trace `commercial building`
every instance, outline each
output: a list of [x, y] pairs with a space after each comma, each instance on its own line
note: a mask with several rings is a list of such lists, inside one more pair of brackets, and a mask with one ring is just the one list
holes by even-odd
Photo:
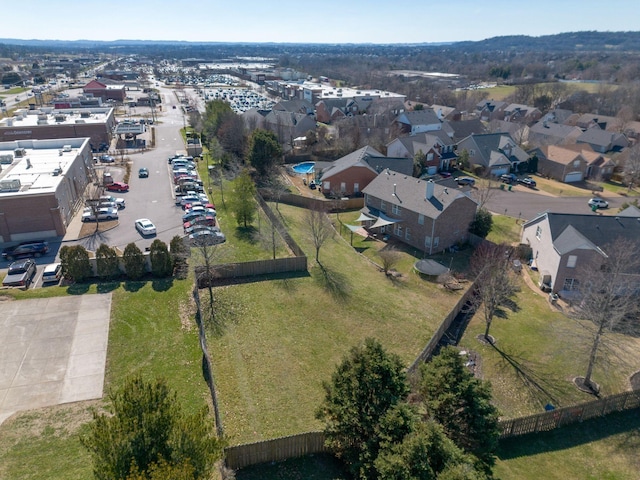
[[63, 236], [75, 212], [82, 204], [83, 194], [88, 183], [92, 181], [93, 161], [88, 138], [68, 138], [67, 139], [25, 140], [0, 143], [0, 242], [4, 243]]
[[42, 107], [34, 110], [24, 109], [17, 110], [14, 116], [0, 120], [0, 142], [9, 141], [39, 139], [89, 138], [90, 148], [98, 149], [101, 144], [109, 144], [116, 124], [113, 107], [76, 108], [72, 109], [55, 109], [51, 107]]

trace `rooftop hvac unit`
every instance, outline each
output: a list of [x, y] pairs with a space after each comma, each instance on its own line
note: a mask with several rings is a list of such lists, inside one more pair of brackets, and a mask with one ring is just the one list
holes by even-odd
[[46, 119], [42, 119], [44, 120], [39, 120], [37, 121], [37, 125], [48, 125], [48, 120]]
[[55, 118], [55, 122], [60, 123], [66, 121], [66, 115], [56, 115]]
[[40, 120], [46, 120], [48, 119], [48, 115], [46, 114], [38, 114], [37, 119]]
[[70, 145], [64, 145], [63, 147], [63, 151], [66, 152], [71, 152], [72, 150], [72, 146]]
[[81, 118], [89, 118], [90, 116], [90, 112], [83, 112], [80, 114]]
[[4, 155], [0, 155], [0, 164], [2, 164], [9, 165], [13, 163], [13, 155], [11, 154], [2, 154]]
[[17, 158], [21, 158], [25, 156], [26, 156], [26, 149], [22, 148], [18, 148], [14, 150], [14, 157]]
[[77, 124], [85, 124], [86, 122], [85, 120], [81, 119], [76, 119], [75, 122]]
[[0, 191], [6, 192], [9, 191], [19, 191], [21, 187], [21, 184], [19, 179], [3, 179], [5, 180], [0, 180]]

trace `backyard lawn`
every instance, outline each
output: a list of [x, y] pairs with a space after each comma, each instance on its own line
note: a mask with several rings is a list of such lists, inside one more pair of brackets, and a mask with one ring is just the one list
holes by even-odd
[[359, 255], [343, 238], [336, 236], [320, 249], [320, 266], [314, 262], [315, 253], [304, 229], [304, 210], [281, 204], [279, 208], [285, 223], [292, 235], [309, 257], [309, 274], [305, 276], [262, 279], [237, 285], [216, 288], [215, 294], [219, 308], [217, 319], [225, 325], [222, 334], [208, 337], [209, 350], [213, 358], [215, 380], [222, 409], [225, 432], [231, 444], [244, 443], [322, 428], [313, 413], [322, 400], [321, 382], [329, 380], [335, 366], [352, 346], [368, 337], [377, 337], [389, 351], [399, 354], [406, 365], [411, 364], [461, 294], [445, 291], [442, 287], [421, 278], [410, 270], [416, 258], [405, 259], [396, 267], [403, 277], [388, 279], [365, 255]]

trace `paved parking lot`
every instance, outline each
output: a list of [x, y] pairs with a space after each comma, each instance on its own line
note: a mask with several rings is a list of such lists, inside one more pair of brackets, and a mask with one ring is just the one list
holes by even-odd
[[0, 424], [15, 412], [66, 403], [103, 397], [103, 390], [111, 305], [111, 294], [98, 294], [15, 301], [0, 301], [0, 337], [2, 344], [0, 351]]

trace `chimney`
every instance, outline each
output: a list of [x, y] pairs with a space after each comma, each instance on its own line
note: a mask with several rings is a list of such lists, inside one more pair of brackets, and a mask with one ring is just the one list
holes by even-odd
[[426, 183], [426, 199], [429, 200], [433, 197], [435, 184], [432, 180], [428, 180]]

